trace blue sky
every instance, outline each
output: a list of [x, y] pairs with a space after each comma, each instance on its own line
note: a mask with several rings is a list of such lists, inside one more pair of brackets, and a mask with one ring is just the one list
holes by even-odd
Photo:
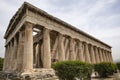
[[[116, 60], [120, 60], [120, 0], [26, 0], [26, 2], [28, 2], [36, 6], [54, 16], [59, 18], [72, 25], [75, 26], [81, 30], [82, 30], [97, 38], [113, 47], [112, 50], [113, 59], [116, 61]], [[23, 4], [24, 0], [0, 0], [0, 42], [1, 40], [0, 47], [0, 56], [3, 57], [4, 57], [4, 45], [5, 41], [3, 38], [5, 32], [7, 28], [9, 22], [11, 18], [22, 4]]]

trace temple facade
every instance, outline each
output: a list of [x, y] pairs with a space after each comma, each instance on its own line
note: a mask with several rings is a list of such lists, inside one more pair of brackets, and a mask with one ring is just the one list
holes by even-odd
[[4, 37], [6, 41], [5, 46], [5, 57], [3, 71], [12, 72], [24, 73], [25, 72], [32, 72], [36, 69], [51, 69], [51, 64], [58, 61], [77, 60], [93, 64], [103, 62], [113, 62], [112, 55], [111, 46], [103, 42], [84, 32], [65, 22], [55, 17], [36, 7], [26, 2], [25, 2], [11, 19], [7, 29]]

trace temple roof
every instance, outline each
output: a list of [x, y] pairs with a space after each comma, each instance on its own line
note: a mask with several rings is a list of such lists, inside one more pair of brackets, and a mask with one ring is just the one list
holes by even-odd
[[[20, 18], [21, 20], [21, 15], [23, 15], [26, 10], [29, 9], [33, 11], [34, 12], [36, 12], [48, 18], [49, 19], [50, 19], [60, 24], [65, 26], [66, 27], [71, 29], [83, 35], [87, 36], [87, 37], [92, 39], [107, 46], [111, 48], [111, 46], [94, 37], [79, 29], [78, 29], [75, 27], [59, 19], [55, 17], [40, 9], [32, 5], [27, 2], [24, 2], [23, 4], [18, 10], [12, 18], [9, 23], [8, 27], [4, 36], [5, 40], [11, 32], [11, 29], [13, 32], [14, 27], [13, 27], [16, 22], [17, 24], [19, 21]], [[18, 21], [18, 22], [16, 21], [17, 19]]]

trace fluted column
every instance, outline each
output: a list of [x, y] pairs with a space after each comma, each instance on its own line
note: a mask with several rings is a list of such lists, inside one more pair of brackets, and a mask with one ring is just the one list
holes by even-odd
[[17, 66], [16, 71], [20, 72], [21, 70], [22, 72], [23, 66], [23, 60], [24, 46], [24, 36], [21, 36], [25, 33], [22, 31], [23, 30], [19, 31], [18, 39], [18, 43], [17, 56]]
[[108, 50], [108, 62], [110, 62], [110, 52]]
[[95, 51], [96, 63], [99, 63], [99, 60], [98, 49], [99, 48], [95, 47]]
[[102, 52], [103, 56], [103, 62], [106, 62], [105, 52], [103, 48]]
[[16, 70], [17, 64], [17, 48], [18, 48], [16, 36], [14, 38], [14, 53], [13, 57], [14, 59], [13, 66], [14, 66], [13, 70]]
[[104, 50], [105, 60], [105, 62], [107, 62], [106, 51], [107, 50]]
[[103, 50], [101, 47], [101, 50], [102, 62], [104, 62]]
[[110, 62], [111, 62], [110, 56], [110, 52], [108, 52], [109, 63]]
[[14, 69], [14, 60], [15, 62], [14, 57], [14, 53], [15, 55], [14, 50], [15, 52], [14, 47], [14, 37], [11, 43], [12, 44], [11, 47], [11, 61], [10, 59], [11, 63], [11, 67], [10, 70], [13, 71]]
[[113, 60], [111, 52], [110, 53], [110, 61], [113, 62]]
[[30, 23], [25, 23], [25, 44], [24, 42], [25, 46], [24, 49], [23, 62], [23, 66], [24, 72], [30, 72], [33, 68], [33, 25]]
[[13, 41], [14, 37], [11, 42], [11, 57], [10, 61], [11, 67], [10, 65], [10, 70], [13, 71], [14, 63], [14, 39]]
[[35, 58], [36, 56], [35, 62], [37, 67], [40, 67], [40, 58], [39, 60], [40, 54], [40, 46], [38, 42], [35, 47]]
[[84, 59], [83, 52], [82, 43], [83, 42], [79, 41], [78, 46], [78, 55], [79, 53], [78, 57], [80, 57], [78, 59], [83, 62], [86, 61]]
[[104, 50], [105, 60], [106, 63], [107, 61], [107, 59], [106, 50]]
[[108, 51], [106, 51], [107, 61], [108, 63], [109, 61], [109, 55]]
[[58, 51], [59, 61], [64, 61], [65, 59], [65, 52], [64, 47], [65, 49], [64, 44], [64, 39], [63, 35], [59, 33], [58, 42]]
[[100, 56], [99, 47], [97, 47], [97, 51], [98, 59], [98, 63], [100, 63], [100, 59], [101, 61]]
[[49, 35], [50, 31], [51, 30], [49, 30], [45, 28], [44, 27], [43, 34], [43, 67], [46, 68], [51, 68], [51, 58], [50, 45], [50, 33]]
[[[9, 42], [9, 50], [8, 59], [8, 63], [10, 64], [10, 60], [11, 54], [11, 42]], [[7, 71], [9, 71], [11, 65], [10, 65], [7, 64]]]
[[68, 46], [69, 40], [67, 38], [66, 36], [66, 38], [65, 41], [66, 39], [65, 44], [65, 60], [68, 60], [69, 54], [69, 44]]
[[5, 47], [5, 57], [3, 65], [3, 71], [5, 71], [7, 67], [7, 63], [8, 51], [8, 43]]
[[10, 42], [10, 48], [9, 61], [9, 66], [8, 70], [11, 71], [13, 63], [12, 65], [12, 56], [13, 52], [12, 47], [13, 44], [11, 40]]
[[99, 48], [100, 59], [100, 63], [101, 62], [105, 61], [103, 60], [103, 56], [101, 48]]
[[7, 58], [5, 58], [6, 60], [6, 66], [5, 70], [7, 71], [9, 68], [9, 63], [10, 59], [9, 61], [10, 49], [10, 43], [8, 43], [8, 47], [7, 54]]
[[106, 50], [107, 62], [109, 62], [109, 52], [107, 51]]
[[51, 52], [51, 58], [57, 60], [58, 60], [58, 36], [57, 36], [54, 44]]
[[75, 60], [75, 55], [74, 46], [74, 42], [73, 38], [70, 38], [70, 49], [69, 60]]
[[84, 52], [85, 56], [85, 60], [87, 63], [91, 63], [90, 58], [90, 56], [88, 48], [88, 44], [87, 43], [83, 43], [85, 44]]
[[91, 59], [91, 63], [95, 64], [95, 55], [94, 50], [92, 45], [90, 45], [90, 49]]
[[33, 68], [36, 68], [36, 64], [37, 60], [35, 59], [37, 59], [36, 54], [36, 43], [34, 44], [33, 42]]
[[100, 48], [98, 46], [98, 50], [99, 62], [101, 62], [101, 57], [100, 52]]

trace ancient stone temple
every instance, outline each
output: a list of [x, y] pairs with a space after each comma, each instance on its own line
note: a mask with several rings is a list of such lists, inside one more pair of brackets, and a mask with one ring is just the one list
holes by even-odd
[[45, 74], [52, 73], [51, 64], [58, 61], [71, 60], [79, 60], [85, 62], [87, 62], [92, 64], [102, 62], [112, 62], [111, 48], [112, 47], [107, 44], [99, 40], [84, 32], [65, 22], [55, 17], [36, 7], [26, 2], [25, 2], [11, 19], [5, 34], [4, 38], [6, 39], [5, 48], [5, 58], [3, 70], [5, 72], [11, 73], [30, 74], [37, 74], [41, 72], [43, 74], [45, 71]]

